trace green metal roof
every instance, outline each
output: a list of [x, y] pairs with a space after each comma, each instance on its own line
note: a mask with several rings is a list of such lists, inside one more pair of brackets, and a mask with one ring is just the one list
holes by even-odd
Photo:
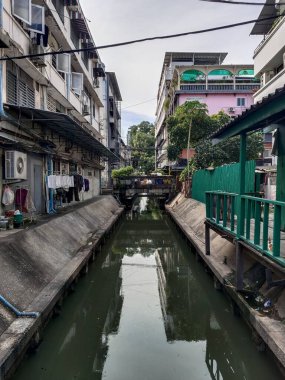
[[205, 74], [202, 72], [198, 70], [192, 69], [194, 70], [188, 70], [182, 73], [181, 78], [182, 81], [193, 82], [197, 82], [195, 81], [201, 79], [205, 80]]
[[216, 144], [225, 139], [231, 137], [244, 133], [264, 128], [273, 124], [284, 123], [285, 128], [285, 86], [277, 90], [272, 94], [252, 106], [238, 117], [223, 127], [211, 136], [213, 143]]
[[234, 74], [228, 70], [224, 69], [217, 69], [215, 70], [211, 70], [213, 71], [209, 72], [208, 76], [231, 76]]

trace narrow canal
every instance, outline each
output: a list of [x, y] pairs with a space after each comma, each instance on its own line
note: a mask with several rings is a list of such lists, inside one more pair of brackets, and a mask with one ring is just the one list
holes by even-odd
[[74, 293], [65, 299], [62, 314], [50, 322], [45, 332], [43, 341], [36, 352], [27, 357], [14, 376], [12, 380], [89, 380], [93, 379], [122, 380], [203, 380], [207, 379], [232, 380], [279, 380], [283, 378], [272, 359], [267, 354], [258, 352], [250, 336], [250, 332], [241, 319], [233, 316], [228, 302], [222, 293], [214, 290], [212, 279], [195, 259], [188, 246], [176, 230], [171, 221], [157, 210], [147, 211], [149, 204], [142, 197], [140, 213], [133, 215], [127, 215], [90, 269], [89, 273], [80, 280]]

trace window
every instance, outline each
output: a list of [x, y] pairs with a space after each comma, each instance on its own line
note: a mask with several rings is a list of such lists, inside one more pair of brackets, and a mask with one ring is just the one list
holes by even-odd
[[65, 53], [60, 54], [56, 55], [57, 63], [57, 70], [61, 72], [68, 73], [70, 73], [70, 55]]
[[83, 74], [81, 73], [76, 73], [72, 72], [71, 75], [71, 87], [75, 94], [76, 94], [80, 96], [82, 92], [83, 88]]
[[13, 72], [7, 71], [7, 102], [14, 105], [24, 106], [34, 108], [35, 106], [35, 92], [32, 88], [27, 85], [27, 81], [23, 78], [18, 80], [17, 77]]
[[96, 112], [96, 108], [94, 103], [93, 102], [92, 112], [93, 118], [95, 118]]
[[245, 98], [237, 98], [237, 106], [240, 107], [245, 107]]
[[269, 143], [273, 142], [272, 141], [272, 133], [264, 133], [263, 137], [263, 141]]
[[52, 0], [52, 2], [54, 6], [57, 11], [60, 18], [63, 24], [64, 24], [64, 0]]
[[[89, 70], [89, 51], [82, 51], [81, 53], [81, 57], [84, 64], [87, 69]], [[83, 43], [81, 47], [83, 48], [87, 48], [88, 47], [87, 44]]]
[[27, 24], [31, 24], [31, 12], [32, 14], [31, 5], [31, 0], [12, 0], [12, 14], [21, 20], [27, 23]]
[[29, 30], [37, 33], [44, 34], [45, 32], [44, 10], [44, 7], [32, 4], [31, 13], [31, 23], [28, 27]]

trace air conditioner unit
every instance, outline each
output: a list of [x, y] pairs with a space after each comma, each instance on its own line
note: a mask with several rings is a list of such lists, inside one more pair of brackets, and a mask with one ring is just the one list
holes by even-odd
[[234, 113], [235, 111], [236, 110], [232, 107], [229, 107], [228, 110], [229, 113]]
[[27, 179], [27, 155], [24, 153], [16, 151], [5, 151], [5, 178], [8, 179]]
[[90, 109], [89, 105], [83, 105], [83, 115], [85, 116], [90, 115]]
[[60, 174], [63, 175], [68, 175], [69, 173], [69, 163], [67, 162], [62, 162], [61, 160], [60, 165]]

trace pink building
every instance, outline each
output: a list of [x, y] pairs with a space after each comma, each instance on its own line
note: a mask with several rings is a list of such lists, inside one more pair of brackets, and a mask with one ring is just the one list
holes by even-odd
[[165, 122], [166, 118], [174, 112], [177, 107], [183, 104], [187, 101], [192, 101], [196, 100], [206, 104], [210, 115], [215, 114], [222, 110], [232, 117], [236, 117], [253, 104], [253, 94], [260, 89], [260, 85], [259, 80], [255, 78], [254, 74], [253, 65], [249, 64], [230, 65], [222, 64], [228, 53], [191, 53], [167, 52], [165, 56], [160, 80], [157, 100], [156, 123], [156, 139], [157, 167], [162, 168], [171, 166], [167, 158], [168, 135]]
[[246, 109], [250, 107], [253, 103], [253, 98], [252, 93], [240, 93], [236, 94], [230, 93], [222, 94], [224, 93], [210, 93], [206, 94], [180, 94], [178, 98], [178, 105], [182, 105], [187, 101], [192, 101], [196, 100], [207, 105], [208, 109], [210, 115], [215, 114], [222, 110], [231, 116], [236, 116], [243, 112]]

